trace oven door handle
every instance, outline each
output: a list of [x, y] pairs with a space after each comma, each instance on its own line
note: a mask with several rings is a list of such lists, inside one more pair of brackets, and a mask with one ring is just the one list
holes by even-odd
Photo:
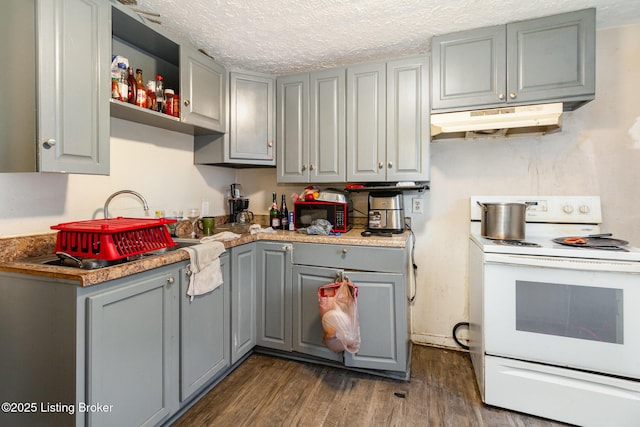
[[588, 271], [623, 272], [640, 274], [640, 263], [614, 260], [587, 259], [577, 258], [567, 258], [540, 256], [514, 255], [509, 254], [484, 253], [485, 263], [490, 264], [500, 264], [538, 267], [573, 270]]

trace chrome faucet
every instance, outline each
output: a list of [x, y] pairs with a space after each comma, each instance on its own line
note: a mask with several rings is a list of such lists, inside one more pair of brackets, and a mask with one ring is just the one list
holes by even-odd
[[135, 191], [131, 190], [120, 190], [110, 195], [107, 199], [105, 203], [103, 211], [104, 211], [104, 217], [105, 219], [109, 218], [108, 208], [109, 204], [113, 198], [121, 194], [131, 194], [139, 198], [143, 204], [143, 207], [145, 212], [145, 216], [148, 216], [149, 207], [145, 198], [139, 193]]

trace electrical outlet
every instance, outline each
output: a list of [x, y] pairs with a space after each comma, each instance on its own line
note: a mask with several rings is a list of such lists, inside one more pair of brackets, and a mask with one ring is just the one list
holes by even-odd
[[412, 198], [412, 213], [420, 213], [420, 214], [424, 213], [424, 205], [423, 207], [424, 200], [421, 198]]

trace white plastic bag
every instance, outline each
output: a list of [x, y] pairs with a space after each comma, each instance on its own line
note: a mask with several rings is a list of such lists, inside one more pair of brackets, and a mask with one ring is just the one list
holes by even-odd
[[318, 290], [318, 298], [323, 331], [323, 342], [330, 349], [335, 352], [347, 351], [354, 353], [359, 352], [360, 342], [359, 321], [357, 307], [357, 287], [347, 279], [342, 281], [321, 286]]

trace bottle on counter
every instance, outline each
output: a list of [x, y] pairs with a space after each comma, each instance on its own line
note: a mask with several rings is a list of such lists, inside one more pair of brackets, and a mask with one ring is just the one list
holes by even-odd
[[273, 192], [272, 195], [272, 204], [271, 208], [269, 212], [270, 220], [270, 225], [274, 230], [280, 228], [280, 213], [277, 206], [277, 197], [275, 192]]
[[127, 71], [128, 93], [128, 102], [132, 104], [136, 104], [136, 96], [137, 92], [136, 85], [136, 81], [134, 73], [132, 68], [128, 66]]
[[145, 85], [143, 80], [142, 69], [136, 69], [136, 105], [143, 108], [146, 108], [147, 94]]
[[155, 110], [159, 112], [164, 113], [164, 84], [162, 75], [157, 75], [155, 82], [155, 97], [156, 99]]
[[289, 230], [289, 214], [286, 203], [286, 199], [284, 194], [283, 193], [281, 198], [280, 217], [280, 225], [282, 230]]

